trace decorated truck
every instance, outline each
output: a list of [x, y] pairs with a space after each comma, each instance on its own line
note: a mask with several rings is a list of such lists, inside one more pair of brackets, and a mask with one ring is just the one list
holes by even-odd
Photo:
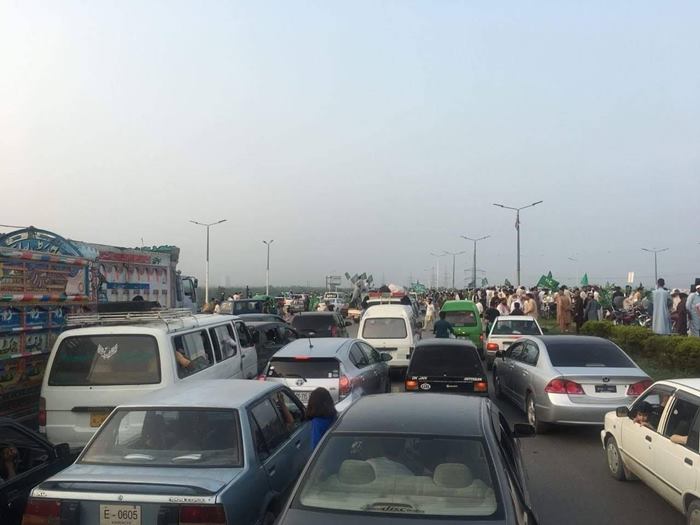
[[176, 269], [180, 250], [173, 246], [131, 249], [69, 240], [51, 232], [30, 227], [0, 235], [0, 415], [14, 418], [33, 426], [37, 415], [42, 376], [54, 340], [63, 328], [66, 314], [97, 310], [104, 304], [131, 301], [148, 301], [166, 307], [195, 308], [197, 279], [182, 276]]

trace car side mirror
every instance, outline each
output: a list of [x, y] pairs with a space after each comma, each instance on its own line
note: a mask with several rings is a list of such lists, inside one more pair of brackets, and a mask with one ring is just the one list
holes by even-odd
[[502, 359], [504, 358], [504, 354], [502, 350], [498, 350], [495, 355], [496, 358], [500, 358]]
[[56, 445], [54, 448], [57, 458], [65, 458], [70, 457], [71, 453], [69, 444], [67, 443], [63, 443]]
[[387, 362], [393, 360], [393, 356], [391, 354], [384, 352], [380, 354], [383, 362]]
[[622, 406], [617, 408], [616, 409], [616, 416], [619, 417], [629, 417], [629, 408], [626, 406]]
[[536, 430], [532, 425], [525, 423], [515, 423], [513, 426], [513, 433], [514, 437], [523, 438], [532, 437], [536, 435]]

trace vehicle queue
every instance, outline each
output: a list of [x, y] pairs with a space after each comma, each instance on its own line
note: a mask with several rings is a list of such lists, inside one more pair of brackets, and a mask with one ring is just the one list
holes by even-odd
[[[700, 501], [697, 490], [699, 386], [691, 380], [654, 384], [625, 353], [607, 339], [543, 335], [535, 319], [503, 317], [475, 337], [469, 330], [480, 317], [452, 300], [442, 305], [454, 324], [454, 339], [423, 338], [414, 307], [392, 297], [368, 307], [360, 322], [357, 339], [347, 338], [347, 322], [334, 310], [295, 316], [291, 325], [266, 313], [196, 315], [176, 309], [147, 313], [80, 316], [55, 343], [42, 387], [42, 431], [49, 441], [25, 430], [4, 432], [3, 454], [14, 450], [15, 458], [3, 464], [2, 523], [72, 523], [110, 525], [209, 523], [324, 523], [359, 519], [395, 524], [417, 517], [433, 522], [461, 523], [466, 519], [485, 519], [498, 523], [537, 523], [537, 512], [530, 498], [518, 440], [550, 429], [552, 424], [606, 425], [601, 435], [610, 472], [618, 480], [640, 477], [688, 517], [688, 523], [700, 523]], [[339, 416], [314, 451], [311, 440], [312, 426], [306, 417], [310, 396], [318, 387], [328, 390]], [[488, 363], [492, 364], [495, 395], [509, 398], [526, 413], [528, 424], [510, 425], [488, 397]], [[389, 394], [392, 363], [406, 369], [403, 394]], [[491, 360], [482, 351], [497, 340], [499, 346]], [[68, 463], [69, 449], [79, 453], [73, 465], [61, 471]], [[16, 486], [14, 499], [6, 497], [12, 485]], [[259, 348], [269, 352], [261, 361]]]

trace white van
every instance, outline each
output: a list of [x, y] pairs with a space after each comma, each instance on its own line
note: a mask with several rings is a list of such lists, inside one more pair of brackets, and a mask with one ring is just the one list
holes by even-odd
[[410, 306], [400, 305], [376, 305], [367, 309], [361, 320], [358, 332], [358, 337], [372, 345], [377, 351], [389, 353], [393, 358], [389, 363], [390, 367], [399, 368], [406, 368], [409, 363], [410, 356], [417, 342], [420, 338], [420, 330], [417, 326]]
[[80, 449], [85, 445], [115, 406], [127, 403], [145, 394], [179, 382], [199, 379], [254, 378], [257, 374], [257, 357], [253, 339], [240, 318], [227, 315], [196, 315], [180, 309], [156, 312], [105, 314], [93, 314], [73, 317], [67, 324], [82, 327], [67, 330], [60, 334], [52, 348], [42, 383], [39, 418], [41, 430], [52, 443], [69, 443], [71, 449]]

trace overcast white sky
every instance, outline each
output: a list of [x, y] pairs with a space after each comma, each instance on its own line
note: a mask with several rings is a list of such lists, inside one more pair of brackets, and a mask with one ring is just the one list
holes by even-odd
[[204, 279], [204, 230], [187, 222], [229, 219], [212, 230], [212, 282], [264, 283], [265, 249], [261, 239], [272, 239], [272, 283], [322, 283], [324, 274], [367, 271], [393, 282], [406, 282], [409, 275], [427, 280], [435, 261], [430, 251], [468, 251], [457, 259], [457, 283], [463, 284], [464, 269], [471, 266], [471, 245], [458, 236], [493, 236], [479, 245], [479, 265], [492, 283], [515, 279], [515, 215], [492, 206], [493, 201], [518, 206], [542, 199], [545, 203], [522, 214], [523, 281], [530, 284], [550, 269], [558, 280], [572, 282], [587, 271], [591, 282], [624, 281], [629, 270], [649, 284], [654, 260], [639, 247], [671, 248], [660, 256], [660, 272], [672, 286], [687, 287], [700, 272], [698, 196], [700, 189], [700, 32], [700, 2], [596, 2], [378, 1], [115, 1], [111, 2], [0, 0], [0, 223], [42, 227], [71, 238], [114, 245], [173, 244], [182, 248], [181, 268]]

